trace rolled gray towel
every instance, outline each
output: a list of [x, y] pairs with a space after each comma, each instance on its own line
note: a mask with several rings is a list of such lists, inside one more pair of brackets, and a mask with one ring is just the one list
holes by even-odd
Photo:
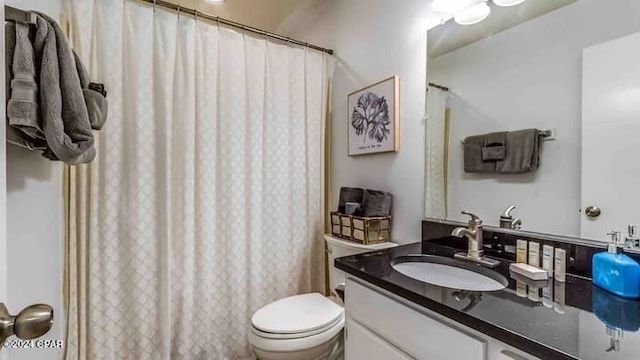
[[75, 51], [73, 51], [73, 54], [79, 79], [86, 105], [92, 130], [101, 130], [105, 123], [107, 118], [108, 103], [104, 95], [90, 88], [91, 82], [88, 71]]
[[362, 204], [365, 190], [361, 188], [349, 187], [342, 187], [340, 190], [340, 195], [339, 199], [338, 212], [345, 213], [345, 203], [349, 202], [353, 202]]
[[386, 216], [390, 215], [391, 211], [392, 199], [392, 194], [388, 192], [372, 190], [367, 189], [364, 193], [364, 197], [362, 207], [363, 212], [363, 216], [367, 217]]
[[83, 94], [87, 107], [89, 118], [90, 123], [93, 130], [101, 130], [105, 123], [107, 119], [107, 115], [108, 103], [105, 97], [99, 93], [91, 89], [85, 88], [83, 90]]

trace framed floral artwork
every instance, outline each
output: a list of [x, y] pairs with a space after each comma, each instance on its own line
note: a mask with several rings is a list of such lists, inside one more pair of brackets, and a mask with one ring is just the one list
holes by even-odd
[[347, 103], [348, 125], [348, 156], [353, 156], [387, 152], [397, 152], [399, 148], [399, 80], [398, 76], [393, 76], [352, 93], [348, 95]]

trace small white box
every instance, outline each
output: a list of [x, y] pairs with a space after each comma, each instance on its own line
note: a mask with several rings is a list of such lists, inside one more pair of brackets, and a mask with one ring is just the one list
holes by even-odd
[[510, 266], [510, 271], [525, 277], [529, 279], [536, 280], [548, 280], [549, 276], [547, 271], [527, 264], [521, 263], [511, 263]]

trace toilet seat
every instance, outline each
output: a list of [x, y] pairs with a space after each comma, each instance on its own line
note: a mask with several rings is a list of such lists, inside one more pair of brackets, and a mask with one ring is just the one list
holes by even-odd
[[321, 328], [309, 331], [296, 333], [290, 333], [282, 334], [278, 333], [266, 332], [259, 330], [252, 326], [251, 331], [256, 335], [263, 338], [268, 339], [281, 339], [285, 340], [290, 339], [296, 339], [303, 338], [319, 334], [327, 331], [334, 327], [337, 323], [344, 322], [344, 316], [338, 318], [334, 321]]
[[248, 331], [248, 339], [251, 344], [256, 350], [274, 353], [286, 353], [290, 352], [303, 351], [324, 346], [331, 346], [331, 342], [336, 340], [343, 329], [345, 324], [345, 320], [343, 316], [337, 323], [330, 328], [322, 332], [307, 337], [287, 339], [278, 339], [261, 337], [252, 331]]
[[325, 331], [333, 326], [339, 319], [344, 317], [344, 309], [321, 294], [317, 293], [310, 293], [308, 294], [296, 295], [279, 300], [267, 305], [255, 312], [251, 319], [252, 327], [256, 330], [256, 334], [264, 334], [264, 337], [275, 338], [298, 338], [312, 335]]

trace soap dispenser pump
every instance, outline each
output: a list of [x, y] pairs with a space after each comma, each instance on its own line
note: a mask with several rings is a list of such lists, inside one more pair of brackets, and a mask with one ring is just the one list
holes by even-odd
[[629, 298], [640, 298], [640, 265], [630, 257], [624, 254], [622, 246], [620, 242], [620, 232], [614, 231], [607, 234], [612, 237], [612, 241], [608, 246], [608, 251], [595, 254], [592, 259], [593, 283], [598, 286], [610, 292], [622, 297]]

